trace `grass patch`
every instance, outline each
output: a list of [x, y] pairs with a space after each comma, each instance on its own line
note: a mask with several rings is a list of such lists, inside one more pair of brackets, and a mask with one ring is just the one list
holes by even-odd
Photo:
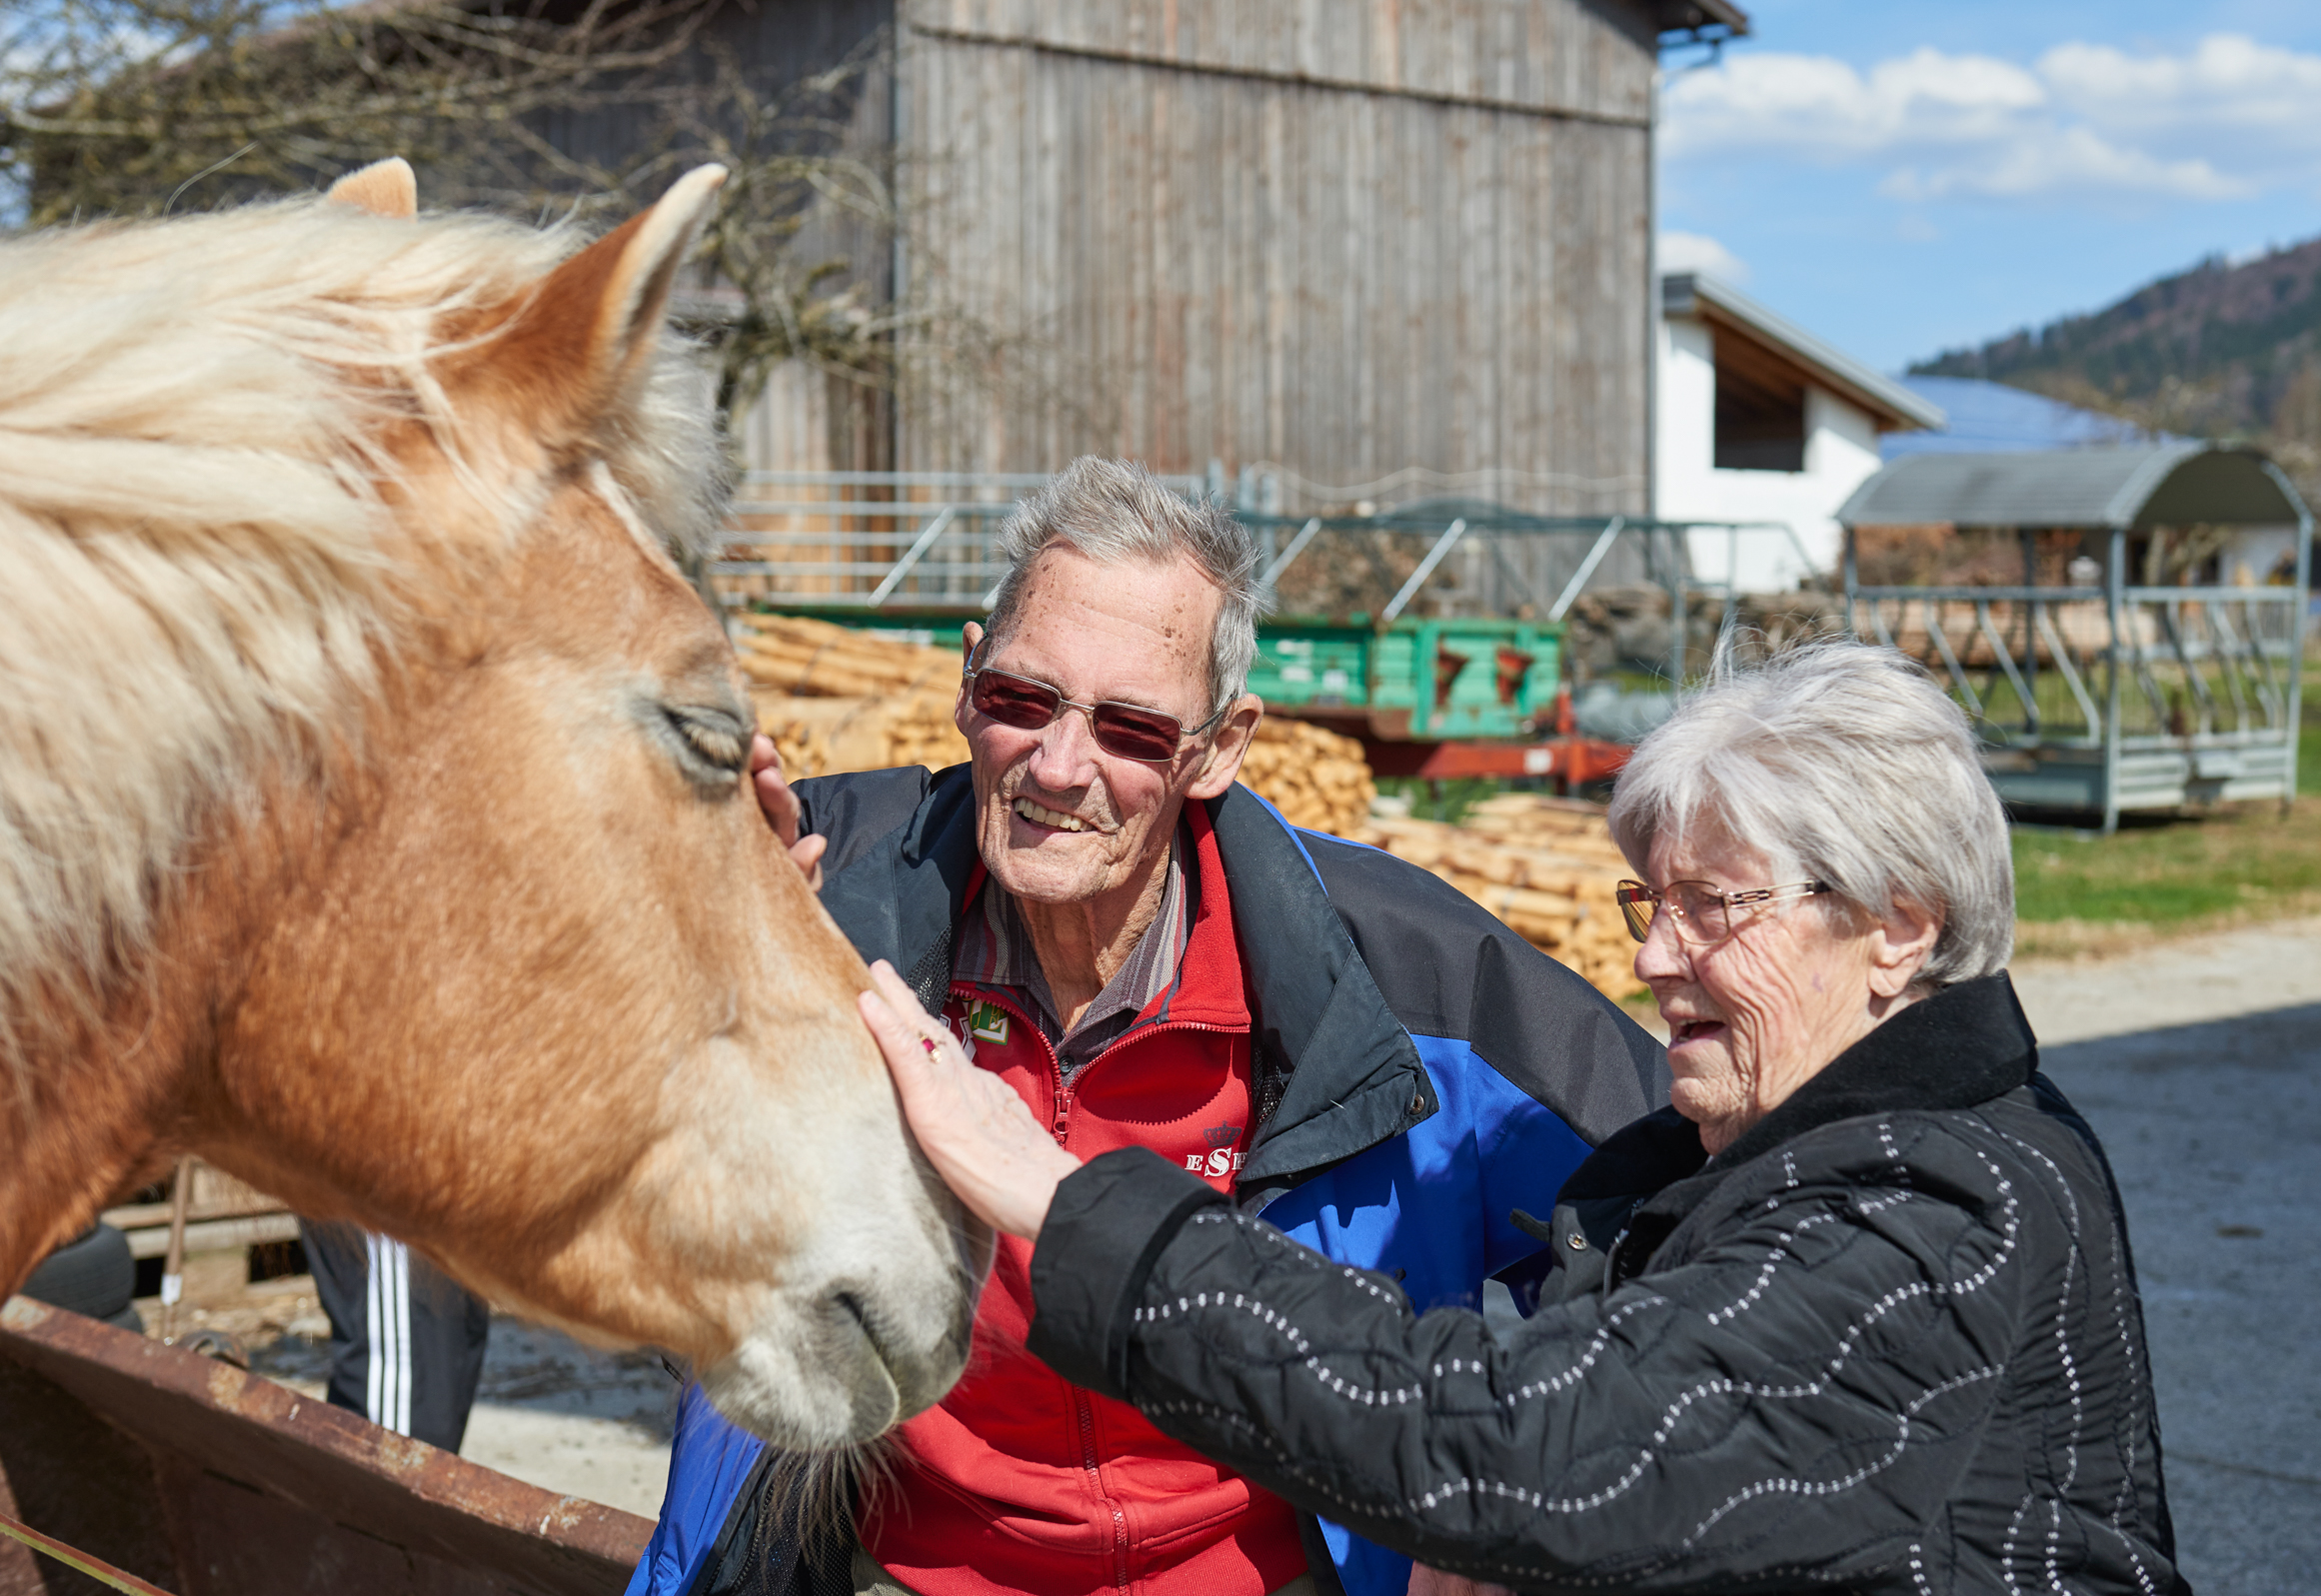
[[2013, 837], [2018, 923], [2017, 953], [2029, 956], [2116, 952], [2169, 935], [2321, 912], [2321, 725], [2309, 710], [2299, 743], [2300, 798], [2286, 815], [2273, 801], [2250, 803], [2187, 818], [2124, 817], [2120, 831], [2110, 838], [2018, 829]]

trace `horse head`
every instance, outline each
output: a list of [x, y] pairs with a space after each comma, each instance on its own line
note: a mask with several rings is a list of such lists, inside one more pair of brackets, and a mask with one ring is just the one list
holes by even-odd
[[714, 526], [716, 472], [707, 383], [663, 329], [669, 295], [724, 173], [696, 170], [645, 213], [590, 247], [475, 217], [417, 217], [399, 162], [344, 183], [334, 196], [157, 223], [70, 230], [0, 247], [0, 1284], [175, 1150], [191, 1149], [299, 1207], [404, 1237], [499, 1303], [596, 1338], [671, 1348], [737, 1422], [793, 1448], [861, 1442], [937, 1399], [962, 1369], [987, 1241], [918, 1156], [853, 1000], [867, 973], [760, 818], [745, 769], [754, 716], [725, 635], [670, 555]]

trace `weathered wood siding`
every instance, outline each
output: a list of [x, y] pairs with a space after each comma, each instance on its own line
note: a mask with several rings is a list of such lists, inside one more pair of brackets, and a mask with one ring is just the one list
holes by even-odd
[[1266, 461], [1319, 484], [1356, 483], [1413, 466], [1448, 474], [1498, 466], [1524, 475], [1502, 493], [1540, 511], [1639, 510], [1645, 502], [1651, 25], [1615, 0], [908, 0], [900, 40], [910, 293], [946, 313], [899, 406], [898, 464], [905, 470], [1039, 470], [1089, 451], [1130, 455], [1170, 473]]
[[1648, 116], [1655, 31], [1639, 7], [1582, 0], [902, 0], [919, 36], [1026, 45], [1160, 65], [1418, 94], [1540, 111], [1565, 111], [1637, 121]]

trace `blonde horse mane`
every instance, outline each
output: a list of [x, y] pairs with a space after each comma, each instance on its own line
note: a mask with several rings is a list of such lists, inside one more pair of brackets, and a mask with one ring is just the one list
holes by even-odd
[[[491, 523], [394, 515], [399, 468], [386, 435], [420, 430], [472, 491], [487, 483], [440, 380], [446, 333], [522, 298], [584, 238], [465, 215], [397, 221], [317, 198], [161, 222], [66, 229], [0, 246], [0, 1069], [21, 1065], [41, 1031], [97, 1017], [108, 982], [138, 968], [169, 885], [214, 815], [285, 781], [312, 780], [352, 742], [430, 591], [448, 595], [455, 574], [512, 547], [538, 510], [537, 494], [506, 494]], [[708, 537], [718, 477], [707, 384], [675, 348], [592, 431], [592, 447], [654, 528], [683, 543]]]

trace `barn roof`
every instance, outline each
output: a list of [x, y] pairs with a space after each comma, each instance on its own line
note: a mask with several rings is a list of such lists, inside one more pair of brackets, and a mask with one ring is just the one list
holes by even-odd
[[2283, 475], [2258, 451], [2186, 441], [2127, 448], [2099, 448], [2030, 453], [1918, 455], [1895, 460], [1866, 480], [1839, 510], [1837, 518], [1845, 526], [1940, 525], [1959, 527], [2131, 529], [2199, 524], [2294, 525], [2305, 519], [2306, 509]]
[[1723, 27], [1733, 36], [1746, 35], [1750, 30], [1749, 19], [1740, 7], [1727, 0], [1647, 0], [1648, 7], [1660, 32], [1697, 31], [1712, 27]]

